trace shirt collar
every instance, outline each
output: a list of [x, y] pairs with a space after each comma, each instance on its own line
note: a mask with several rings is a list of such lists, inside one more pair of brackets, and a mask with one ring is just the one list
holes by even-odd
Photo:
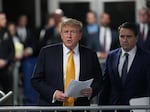
[[140, 26], [147, 26], [149, 24], [147, 23], [140, 23]]
[[[63, 50], [65, 54], [68, 54], [70, 52], [70, 48], [69, 50], [63, 43]], [[77, 44], [75, 48], [73, 50], [74, 54], [78, 54], [79, 52], [79, 44]]]
[[121, 56], [124, 56], [125, 53], [128, 53], [130, 57], [131, 56], [132, 56], [136, 53], [137, 47], [136, 45], [134, 48], [127, 52], [123, 50], [123, 47], [122, 50]]

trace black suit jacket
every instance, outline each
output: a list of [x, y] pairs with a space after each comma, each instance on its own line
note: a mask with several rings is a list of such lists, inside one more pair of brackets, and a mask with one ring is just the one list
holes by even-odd
[[122, 85], [121, 79], [119, 75], [118, 68], [119, 61], [121, 53], [121, 49], [120, 48], [111, 52], [108, 56], [107, 58], [106, 65], [106, 69], [104, 75], [104, 82], [103, 89], [101, 92], [99, 101], [101, 105], [102, 104], [109, 105], [107, 104], [114, 105], [128, 105], [131, 98], [135, 98], [149, 96], [150, 94], [150, 53], [138, 47], [137, 48], [136, 54], [135, 56], [127, 76], [126, 80], [125, 85]]
[[[13, 61], [15, 53], [13, 42], [12, 38], [6, 29], [1, 28], [0, 31], [0, 59], [4, 59], [8, 61], [8, 63], [6, 67], [7, 68], [9, 64]], [[5, 68], [4, 66], [3, 70]]]
[[24, 46], [24, 48], [31, 47], [33, 50], [33, 55], [32, 53], [31, 57], [37, 57], [38, 53], [38, 38], [34, 36], [36, 35], [34, 34], [33, 30], [30, 29], [26, 27], [26, 36], [25, 40], [23, 40], [21, 39], [19, 34], [17, 34], [18, 37], [21, 42]]
[[[64, 84], [63, 79], [64, 81], [63, 70], [63, 49], [62, 44], [56, 44], [58, 45], [44, 47], [41, 51], [39, 56], [37, 64], [34, 71], [33, 76], [31, 80], [33, 87], [40, 93], [40, 97], [39, 104], [42, 105], [58, 105], [56, 106], [62, 105], [62, 102], [55, 101], [57, 102], [53, 103], [52, 104], [53, 95], [56, 90], [59, 90], [64, 91]], [[93, 94], [92, 97], [96, 95], [97, 95], [98, 92], [101, 86], [102, 79], [101, 75], [102, 75], [100, 67], [96, 53], [95, 53], [88, 49], [80, 46], [79, 48], [80, 56], [80, 69], [79, 80], [87, 80], [93, 78], [94, 78], [94, 80], [91, 86], [93, 90]], [[75, 105], [89, 105], [90, 103], [90, 102], [87, 97], [83, 97], [81, 98], [77, 98], [76, 102], [75, 100]]]

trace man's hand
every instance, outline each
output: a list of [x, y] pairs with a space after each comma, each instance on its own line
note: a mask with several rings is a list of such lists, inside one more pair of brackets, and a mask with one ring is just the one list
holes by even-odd
[[88, 97], [92, 96], [92, 88], [86, 88], [84, 89], [83, 89], [80, 91], [83, 96]]
[[62, 91], [56, 90], [55, 97], [56, 100], [58, 101], [62, 101], [63, 102], [67, 100], [68, 98]]
[[33, 49], [29, 47], [27, 48], [25, 48], [23, 53], [24, 57], [28, 57], [32, 55], [33, 51]]
[[6, 60], [2, 59], [0, 59], [0, 68], [2, 68], [6, 66], [7, 62]]
[[99, 52], [101, 53], [96, 53], [98, 54], [98, 58], [101, 59], [106, 59], [107, 55], [107, 53], [105, 52]]

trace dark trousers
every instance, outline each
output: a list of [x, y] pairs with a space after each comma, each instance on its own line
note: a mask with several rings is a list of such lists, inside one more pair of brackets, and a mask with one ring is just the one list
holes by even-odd
[[0, 85], [2, 88], [2, 89], [5, 94], [12, 90], [12, 84], [13, 86], [12, 81], [13, 79], [12, 78], [13, 74], [9, 72], [11, 71], [8, 70], [8, 68], [3, 68], [5, 69], [0, 69]]
[[38, 99], [39, 95], [38, 94], [33, 88], [31, 84], [31, 79], [35, 64], [36, 64], [37, 59], [32, 57], [30, 58], [28, 58], [24, 60], [22, 64], [23, 76], [23, 84], [24, 98], [23, 102], [24, 100], [24, 105], [30, 105], [28, 106], [33, 105], [37, 105], [38, 103]]

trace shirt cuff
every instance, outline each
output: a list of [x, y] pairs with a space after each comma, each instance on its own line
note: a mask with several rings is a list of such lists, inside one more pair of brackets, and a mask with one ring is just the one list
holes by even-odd
[[98, 58], [99, 56], [100, 58], [101, 52], [96, 52]]
[[55, 103], [56, 99], [55, 100], [56, 90], [53, 95], [52, 103]]

